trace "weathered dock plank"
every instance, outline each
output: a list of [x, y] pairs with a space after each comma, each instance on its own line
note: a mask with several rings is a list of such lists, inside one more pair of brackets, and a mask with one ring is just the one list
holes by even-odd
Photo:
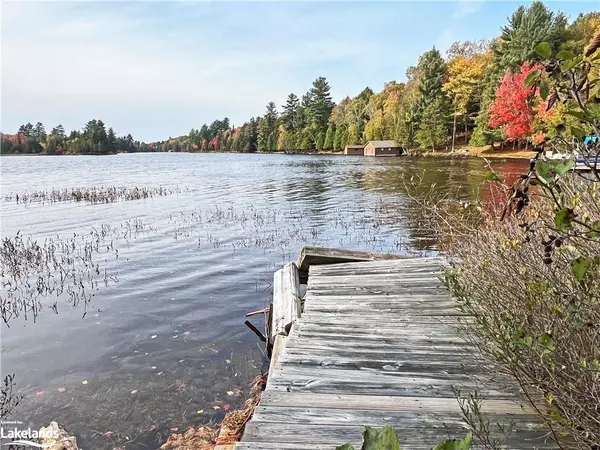
[[281, 342], [270, 371], [266, 389], [252, 419], [247, 425], [242, 442], [235, 445], [236, 450], [332, 450], [338, 445], [349, 443], [360, 449], [364, 425], [377, 426], [392, 425], [397, 431], [403, 450], [429, 450], [445, 439], [462, 437], [467, 432], [456, 397], [456, 388], [466, 395], [476, 391], [483, 399], [481, 406], [492, 424], [513, 425], [513, 432], [505, 439], [498, 427], [492, 427], [492, 437], [502, 438], [508, 449], [556, 449], [533, 411], [525, 407], [518, 384], [465, 340], [459, 324], [473, 321], [455, 309], [455, 304], [441, 282], [440, 274], [445, 264], [444, 259], [432, 257], [400, 260], [389, 259], [311, 266], [303, 310]]
[[295, 322], [301, 313], [301, 301], [299, 287], [299, 278], [297, 266], [293, 262], [287, 264], [281, 269], [275, 272], [273, 287], [273, 303], [271, 332], [270, 341], [274, 342], [276, 335], [287, 335], [292, 323]]
[[400, 255], [376, 253], [370, 252], [348, 250], [320, 247], [305, 246], [301, 251], [297, 266], [299, 270], [301, 283], [307, 283], [309, 268], [327, 264], [334, 264], [348, 262], [387, 260], [394, 260], [407, 258]]

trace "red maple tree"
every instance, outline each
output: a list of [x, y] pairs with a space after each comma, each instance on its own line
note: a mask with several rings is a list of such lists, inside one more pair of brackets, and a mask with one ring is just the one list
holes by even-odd
[[489, 125], [495, 128], [502, 128], [506, 133], [508, 140], [523, 139], [528, 137], [532, 134], [535, 115], [532, 105], [535, 101], [539, 106], [542, 100], [535, 93], [535, 88], [525, 85], [525, 80], [529, 74], [537, 70], [543, 70], [539, 64], [532, 65], [528, 62], [525, 62], [518, 73], [512, 74], [508, 68], [499, 86], [496, 91], [496, 98], [491, 105], [489, 110], [490, 114]]

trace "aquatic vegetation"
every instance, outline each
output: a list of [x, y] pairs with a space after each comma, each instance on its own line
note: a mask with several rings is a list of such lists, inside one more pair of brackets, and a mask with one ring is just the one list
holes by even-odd
[[[84, 315], [91, 300], [101, 284], [108, 286], [110, 282], [118, 282], [117, 273], [112, 271], [105, 262], [102, 266], [97, 255], [102, 253], [118, 259], [119, 251], [115, 244], [119, 240], [126, 240], [141, 233], [152, 231], [152, 228], [146, 225], [139, 219], [134, 219], [115, 226], [104, 224], [84, 235], [73, 234], [73, 236], [63, 238], [58, 236], [39, 241], [29, 236], [24, 238], [19, 231], [14, 237], [4, 237], [0, 242], [0, 314], [4, 322], [8, 325], [11, 319], [23, 315], [27, 320], [30, 315], [34, 322], [43, 306], [42, 299], [52, 296], [57, 298], [66, 297], [72, 306], [84, 305]], [[59, 306], [58, 300], [54, 300], [48, 307], [57, 314]]]
[[160, 196], [165, 196], [186, 191], [188, 189], [177, 187], [160, 187], [138, 186], [129, 187], [123, 186], [97, 186], [93, 187], [81, 187], [35, 191], [31, 192], [11, 193], [4, 196], [4, 201], [18, 203], [18, 204], [37, 203], [78, 202], [86, 202], [92, 204], [112, 203], [118, 201], [127, 201], [145, 199]]

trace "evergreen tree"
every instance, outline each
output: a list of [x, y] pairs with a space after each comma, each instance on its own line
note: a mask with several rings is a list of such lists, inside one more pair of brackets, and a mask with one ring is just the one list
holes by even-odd
[[335, 130], [335, 132], [333, 142], [333, 149], [337, 150], [343, 148], [341, 144], [342, 140], [342, 134], [343, 126], [337, 126]]
[[113, 153], [117, 151], [118, 147], [117, 138], [112, 127], [111, 126], [108, 130], [107, 137], [107, 148], [109, 153]]
[[439, 98], [428, 104], [423, 113], [419, 128], [415, 135], [415, 139], [422, 148], [430, 148], [434, 150], [445, 142], [447, 138], [446, 109], [441, 98]]
[[325, 77], [318, 77], [313, 83], [313, 85], [310, 91], [310, 102], [308, 109], [311, 123], [314, 125], [319, 132], [325, 132], [330, 115], [334, 105], [330, 92], [330, 87]]
[[287, 131], [292, 133], [296, 132], [299, 128], [300, 124], [299, 115], [298, 117], [300, 104], [299, 99], [294, 93], [289, 93], [286, 103], [283, 107], [282, 121]]
[[323, 150], [324, 147], [325, 135], [322, 131], [317, 134], [315, 142], [316, 148], [318, 150]]
[[47, 136], [44, 125], [41, 122], [37, 122], [34, 128], [33, 133], [33, 138], [38, 142], [43, 142], [45, 141]]
[[515, 74], [524, 62], [532, 60], [536, 55], [534, 49], [540, 42], [550, 42], [553, 51], [557, 50], [564, 39], [565, 29], [567, 20], [565, 15], [561, 13], [555, 14], [540, 1], [533, 1], [529, 7], [519, 6], [509, 19], [508, 24], [502, 28], [500, 38], [493, 43], [492, 48], [494, 52], [495, 65], [498, 79], [508, 67]]
[[422, 113], [430, 104], [439, 99], [443, 102], [444, 94], [442, 90], [444, 79], [446, 75], [446, 64], [438, 50], [434, 48], [425, 53], [419, 58], [419, 62], [416, 69], [421, 73], [421, 83], [419, 87], [419, 92], [420, 96], [417, 107], [418, 113]]
[[324, 149], [329, 150], [330, 150], [334, 148], [335, 126], [333, 123], [330, 123], [327, 129], [323, 146]]

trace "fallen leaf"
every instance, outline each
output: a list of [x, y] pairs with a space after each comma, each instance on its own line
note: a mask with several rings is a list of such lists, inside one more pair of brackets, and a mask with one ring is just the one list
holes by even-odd
[[88, 381], [87, 380], [83, 380], [82, 383], [83, 385], [87, 385], [88, 383]]
[[154, 431], [152, 430], [156, 429], [156, 425], [154, 424], [153, 424], [149, 427], [149, 431]]
[[221, 408], [217, 405], [213, 405], [212, 408], [214, 410], [218, 410]]
[[233, 396], [234, 394], [234, 392], [232, 391], [227, 391], [227, 395], [229, 396]]
[[197, 413], [198, 414], [203, 414], [204, 412], [204, 410], [200, 409], [202, 410], [198, 410]]
[[57, 392], [64, 392], [67, 390], [63, 387], [59, 387], [57, 390], [59, 391]]
[[113, 432], [112, 431], [108, 431], [102, 434], [106, 437], [109, 438], [112, 436]]
[[224, 361], [228, 364], [232, 363], [231, 362], [231, 360], [227, 359]]
[[150, 367], [154, 370], [158, 367], [155, 366]]
[[44, 390], [39, 390], [41, 391], [36, 392], [36, 397], [39, 397], [44, 396], [45, 392]]
[[139, 390], [133, 390], [132, 389], [131, 394], [135, 395], [138, 391]]
[[153, 335], [152, 334], [151, 339], [155, 339], [157, 336], [158, 335]]
[[227, 405], [224, 405], [223, 409], [227, 411], [228, 410], [230, 409], [230, 405], [229, 404], [225, 404]]
[[175, 432], [179, 431], [178, 430], [178, 427], [172, 427], [171, 426], [170, 431]]

